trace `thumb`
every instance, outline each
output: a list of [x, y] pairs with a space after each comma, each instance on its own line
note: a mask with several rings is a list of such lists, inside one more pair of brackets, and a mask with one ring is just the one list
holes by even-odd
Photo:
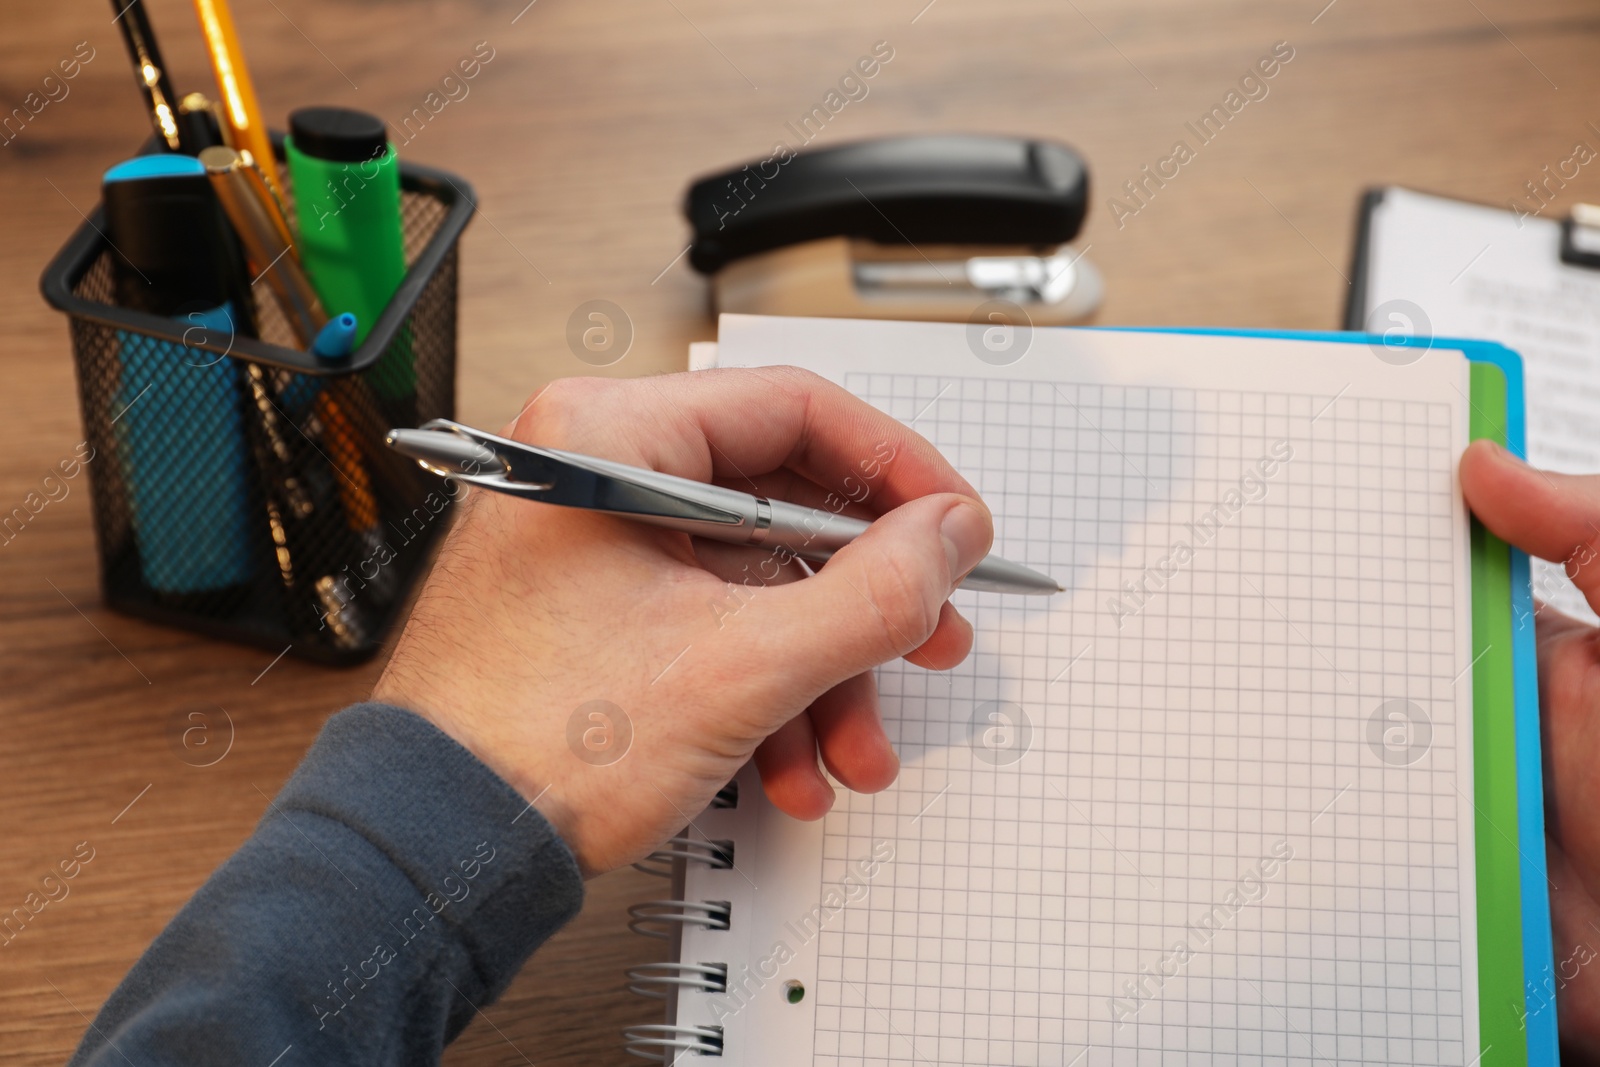
[[1460, 463], [1460, 478], [1467, 503], [1483, 524], [1497, 536], [1533, 556], [1563, 564], [1591, 607], [1600, 612], [1600, 479], [1600, 475], [1572, 475], [1543, 471], [1528, 465], [1497, 444], [1479, 440], [1468, 447]]
[[865, 533], [836, 553], [811, 579], [769, 588], [751, 601], [752, 624], [745, 632], [759, 644], [757, 662], [775, 665], [768, 675], [790, 695], [798, 687], [813, 697], [858, 674], [910, 652], [924, 644], [939, 626], [943, 605], [956, 585], [987, 553], [994, 534], [989, 511], [978, 500], [955, 494], [935, 494], [911, 500], [876, 520]]

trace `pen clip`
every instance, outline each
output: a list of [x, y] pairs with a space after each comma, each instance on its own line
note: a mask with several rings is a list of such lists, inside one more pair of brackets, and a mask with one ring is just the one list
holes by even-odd
[[529, 445], [490, 434], [447, 419], [431, 419], [418, 429], [451, 432], [492, 452], [504, 469], [480, 474], [429, 468], [471, 485], [550, 504], [636, 516], [647, 516], [694, 524], [738, 527], [746, 517], [709, 499], [726, 490], [622, 464]]

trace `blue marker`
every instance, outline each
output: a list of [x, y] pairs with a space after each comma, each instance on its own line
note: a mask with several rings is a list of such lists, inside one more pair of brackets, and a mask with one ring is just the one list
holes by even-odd
[[354, 314], [346, 312], [329, 320], [319, 332], [312, 346], [312, 353], [323, 359], [343, 359], [349, 356], [354, 347], [359, 322]]
[[[120, 373], [114, 430], [142, 578], [158, 594], [176, 596], [215, 593], [240, 587], [252, 577], [254, 558], [243, 394], [234, 359], [196, 348], [119, 329]], [[174, 153], [131, 159], [105, 172], [103, 192], [116, 301], [123, 308], [174, 318], [192, 330], [201, 327], [228, 335], [253, 332], [240, 311], [249, 305], [234, 247], [200, 161]]]
[[[335, 361], [347, 359], [354, 348], [358, 324], [356, 316], [347, 312], [331, 319], [320, 329], [310, 348], [311, 353], [321, 359]], [[298, 373], [291, 376], [281, 387], [280, 398], [287, 413], [296, 421], [306, 417], [324, 383], [323, 379], [311, 374]]]

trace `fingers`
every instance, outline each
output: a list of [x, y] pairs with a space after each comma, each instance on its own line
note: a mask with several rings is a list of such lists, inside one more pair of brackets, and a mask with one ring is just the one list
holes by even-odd
[[801, 713], [780, 726], [756, 748], [755, 759], [767, 797], [780, 810], [795, 818], [809, 821], [821, 818], [830, 810], [835, 796], [834, 790], [823, 775], [817, 761], [817, 741], [811, 718]]
[[579, 451], [590, 449], [611, 458], [698, 480], [716, 479], [750, 492], [750, 479], [785, 466], [829, 491], [852, 499], [868, 485], [884, 511], [931, 492], [976, 493], [929, 443], [906, 426], [817, 375], [790, 367], [704, 371], [631, 380], [563, 379], [550, 384], [518, 419], [514, 433], [521, 439]]
[[1596, 658], [1594, 647], [1596, 629], [1545, 606], [1537, 616], [1539, 701], [1545, 765], [1546, 831], [1576, 855], [1600, 857], [1600, 827], [1591, 816], [1596, 789], [1600, 784], [1592, 754], [1600, 749], [1600, 720], [1592, 712], [1592, 695]]
[[787, 467], [778, 470], [745, 478], [718, 478], [717, 484], [763, 497], [804, 507], [871, 521], [880, 513], [873, 486], [865, 481], [855, 484], [849, 495], [820, 487]]
[[[918, 498], [884, 515], [808, 580], [766, 590], [749, 601], [735, 637], [745, 644], [750, 661], [770, 665], [755, 684], [791, 701], [798, 692], [813, 699], [853, 676], [920, 648], [932, 638], [945, 612], [945, 602], [955, 585], [987, 552], [994, 534], [988, 512], [975, 500], [949, 493]], [[940, 663], [963, 651], [969, 638], [957, 630], [930, 649], [932, 660]]]
[[[808, 576], [799, 561], [780, 562], [786, 554], [783, 550], [746, 546], [730, 546], [695, 538], [693, 543], [695, 554], [704, 568], [726, 581], [746, 587], [786, 584]], [[935, 631], [928, 640], [905, 655], [907, 661], [928, 670], [948, 670], [963, 661], [971, 650], [973, 634], [971, 623], [947, 601], [943, 604]], [[823, 507], [821, 490], [792, 474], [784, 483], [794, 492], [782, 494], [780, 498], [805, 506]], [[758, 484], [781, 477], [787, 472], [774, 472], [756, 479]], [[870, 520], [876, 517], [863, 511], [859, 517]], [[848, 515], [857, 510], [853, 506], [841, 512]], [[822, 564], [811, 564], [813, 570]]]
[[1591, 872], [1575, 862], [1567, 847], [1552, 839], [1547, 847], [1554, 946], [1560, 984], [1555, 987], [1564, 1058], [1582, 1061], [1600, 1054], [1600, 970], [1586, 965], [1594, 959], [1594, 931], [1600, 928], [1600, 906], [1585, 886], [1585, 879], [1592, 876]]
[[[905, 425], [817, 375], [791, 367], [701, 372], [653, 379], [684, 416], [691, 418], [710, 446], [715, 475], [730, 478], [788, 466], [825, 489], [849, 496], [865, 483], [873, 483], [880, 508], [886, 510], [931, 492], [953, 492], [976, 496], [975, 491], [925, 439]], [[697, 374], [714, 374], [716, 380], [702, 383]]]
[[857, 792], [877, 792], [892, 783], [898, 772], [899, 760], [883, 730], [879, 714], [876, 685], [871, 673], [862, 673], [845, 680], [819, 697], [804, 714], [783, 725], [758, 748], [755, 759], [771, 802], [792, 816], [806, 820], [819, 818], [830, 810], [836, 794], [818, 768], [818, 749], [829, 772], [846, 787]]
[[924, 643], [904, 656], [907, 661], [927, 670], [940, 671], [950, 670], [963, 661], [971, 651], [974, 631], [971, 623], [947, 601], [942, 607], [939, 622], [932, 636]]
[[837, 780], [852, 791], [866, 793], [877, 792], [892, 783], [898, 772], [900, 762], [882, 727], [876, 683], [872, 673], [854, 675], [829, 690], [810, 705], [809, 712], [824, 765]]
[[1600, 568], [1594, 566], [1600, 547], [1600, 475], [1569, 475], [1536, 470], [1490, 442], [1476, 441], [1465, 451], [1460, 466], [1461, 483], [1469, 506], [1487, 528], [1502, 539], [1536, 557], [1566, 564], [1567, 572], [1593, 608], [1600, 610]]

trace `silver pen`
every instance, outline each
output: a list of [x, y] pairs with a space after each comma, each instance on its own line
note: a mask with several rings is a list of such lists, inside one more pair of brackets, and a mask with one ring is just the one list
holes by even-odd
[[[415, 460], [428, 471], [469, 484], [539, 502], [598, 511], [721, 542], [786, 550], [807, 561], [822, 563], [869, 528], [868, 522], [828, 511], [796, 505], [594, 457], [523, 444], [443, 419], [434, 419], [417, 429], [391, 429], [385, 439], [389, 447]], [[988, 592], [1046, 595], [1064, 591], [1055, 580], [1030, 568], [990, 554], [968, 574], [961, 588]]]

